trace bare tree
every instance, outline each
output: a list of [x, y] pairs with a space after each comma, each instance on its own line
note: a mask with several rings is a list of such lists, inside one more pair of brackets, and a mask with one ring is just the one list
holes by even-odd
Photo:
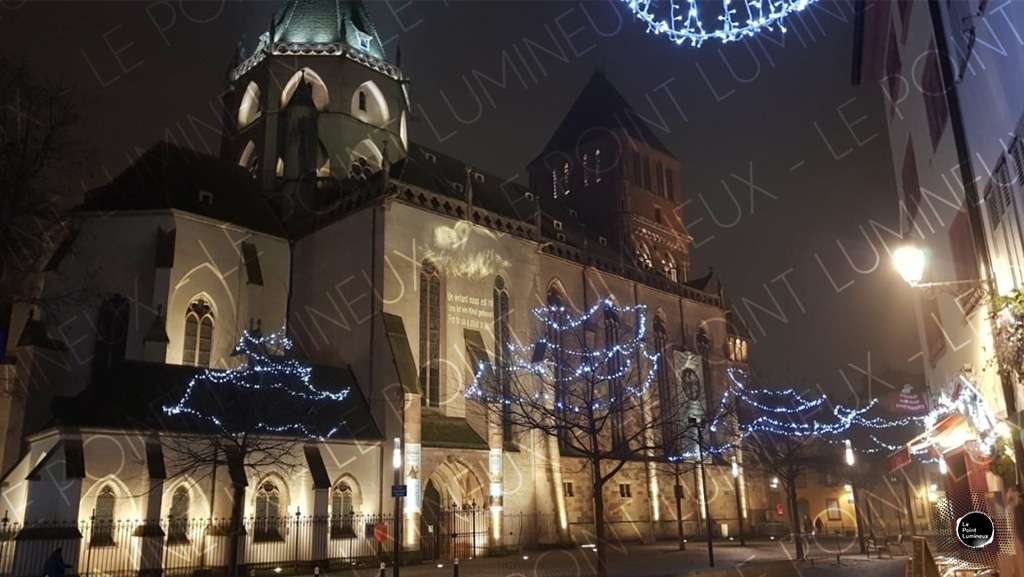
[[5, 329], [12, 305], [19, 303], [40, 304], [40, 277], [48, 260], [68, 232], [67, 215], [73, 200], [68, 185], [70, 171], [81, 154], [71, 134], [77, 118], [71, 91], [63, 86], [37, 78], [28, 69], [26, 63], [0, 58], [0, 248], [0, 312]]
[[467, 396], [480, 402], [492, 422], [508, 421], [514, 429], [533, 430], [558, 440], [563, 455], [581, 458], [589, 470], [594, 509], [594, 532], [597, 539], [597, 575], [607, 576], [608, 535], [604, 515], [604, 486], [630, 462], [664, 461], [667, 447], [678, 447], [687, 431], [682, 403], [660, 403], [656, 384], [661, 356], [646, 349], [646, 307], [620, 307], [607, 299], [581, 315], [574, 315], [557, 301], [533, 311], [543, 327], [542, 334], [531, 346], [512, 346], [499, 365], [482, 366]]
[[310, 439], [322, 440], [335, 436], [341, 427], [340, 410], [349, 390], [328, 391], [318, 388], [311, 383], [311, 369], [306, 365], [286, 357], [291, 345], [281, 332], [264, 337], [257, 331], [243, 333], [237, 352], [245, 357], [244, 363], [234, 371], [205, 370], [191, 380], [178, 403], [164, 407], [169, 427], [178, 432], [165, 435], [173, 474], [201, 478], [215, 474], [219, 466], [227, 465], [232, 489], [232, 505], [228, 528], [229, 544], [229, 574], [237, 575], [240, 538], [243, 533], [246, 478], [273, 470], [286, 472], [300, 465], [300, 448]]

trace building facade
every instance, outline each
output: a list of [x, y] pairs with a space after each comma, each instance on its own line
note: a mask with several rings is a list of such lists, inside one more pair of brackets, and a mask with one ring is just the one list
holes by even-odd
[[[914, 242], [926, 248], [928, 259], [925, 282], [935, 285], [917, 290], [916, 316], [921, 342], [920, 361], [934, 400], [942, 393], [955, 399], [962, 392], [961, 375], [978, 390], [985, 404], [998, 418], [1018, 422], [1022, 397], [1015, 369], [997, 361], [1004, 318], [993, 319], [993, 297], [1007, 295], [1020, 287], [1022, 150], [1021, 123], [1024, 113], [1019, 72], [1024, 63], [1024, 44], [1020, 32], [1024, 9], [1020, 3], [966, 0], [954, 2], [861, 2], [858, 15], [858, 41], [854, 65], [854, 80], [879, 83], [885, 97], [885, 111], [899, 198], [900, 232], [891, 239], [891, 249], [901, 242]], [[979, 448], [982, 435], [972, 423], [945, 421], [909, 445], [912, 450], [929, 452], [932, 461], [943, 458], [947, 464], [940, 473], [935, 463], [914, 474], [914, 499], [927, 498], [928, 487], [936, 488], [952, 503], [980, 495], [998, 516], [1008, 516], [1008, 495], [1015, 492], [1013, 475], [999, 474]], [[1007, 431], [997, 443], [995, 459], [1022, 454], [1019, 439]], [[895, 462], [901, 467], [909, 461], [899, 454]]]
[[[727, 318], [722, 289], [712, 274], [694, 278], [690, 265], [691, 240], [683, 224], [680, 165], [601, 72], [595, 74], [531, 166], [529, 187], [408, 141], [409, 81], [387, 58], [363, 4], [340, 0], [290, 0], [250, 54], [240, 53], [229, 75], [225, 137], [220, 160], [160, 143], [107, 185], [90, 193], [76, 214], [80, 226], [53, 257], [44, 290], [56, 293], [78, 286], [96, 297], [60, 319], [18, 310], [14, 325], [24, 327], [9, 353], [18, 363], [4, 375], [26, 393], [5, 399], [4, 498], [10, 522], [26, 527], [43, 522], [90, 523], [147, 518], [162, 530], [139, 529], [123, 540], [78, 537], [80, 561], [99, 546], [134, 569], [152, 569], [172, 552], [173, 519], [217, 519], [230, 515], [235, 487], [244, 487], [244, 511], [251, 524], [245, 562], [270, 567], [281, 561], [266, 549], [275, 543], [299, 560], [366, 558], [381, 554], [393, 529], [390, 457], [396, 438], [401, 445], [402, 541], [414, 557], [474, 555], [536, 543], [592, 542], [593, 506], [586, 464], [537, 431], [515, 431], [489, 419], [465, 397], [481, 354], [497, 361], [511, 342], [532, 342], [544, 334], [531, 309], [555, 302], [579, 313], [608, 298], [621, 306], [646, 305], [650, 343], [670, 367], [656, 379], [658, 390], [681, 386], [683, 364], [695, 367], [707, 406], [717, 402], [725, 386], [727, 367], [747, 365], [749, 335]], [[286, 328], [301, 358], [333, 384], [348, 384], [355, 392], [341, 422], [361, 424], [339, 439], [297, 445], [294, 470], [259, 469], [226, 457], [193, 480], [176, 474], [169, 458], [169, 434], [149, 413], [199, 370], [237, 368], [235, 346], [242, 331]], [[682, 511], [688, 535], [704, 530], [697, 467], [680, 476], [663, 464], [628, 463], [605, 488], [613, 539], [646, 541], [677, 536], [677, 509]], [[769, 503], [769, 480], [752, 470], [735, 480], [728, 466], [707, 465], [708, 495], [716, 533], [735, 534], [741, 513], [749, 531], [772, 531], [779, 517]], [[289, 531], [260, 531], [272, 519], [294, 519]], [[455, 533], [472, 536], [458, 552], [443, 541]], [[360, 540], [361, 548], [341, 547], [344, 540]]]

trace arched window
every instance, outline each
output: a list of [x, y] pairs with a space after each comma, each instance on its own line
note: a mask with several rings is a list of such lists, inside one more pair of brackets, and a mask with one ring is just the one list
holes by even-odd
[[388, 104], [382, 92], [376, 83], [372, 81], [367, 81], [360, 85], [353, 95], [351, 103], [351, 114], [358, 119], [374, 126], [383, 127], [390, 121], [390, 112]]
[[[622, 354], [615, 349], [607, 358], [606, 367], [609, 408], [611, 420], [611, 427], [612, 445], [614, 449], [622, 449], [625, 444], [624, 420], [625, 406], [627, 402], [621, 372], [624, 366]], [[605, 349], [611, 351], [620, 345], [621, 334], [621, 321], [615, 306], [609, 303], [604, 309]]]
[[441, 360], [440, 355], [441, 319], [441, 282], [440, 273], [432, 262], [425, 260], [422, 264], [419, 277], [420, 303], [419, 342], [420, 384], [422, 388], [422, 403], [427, 406], [438, 407], [440, 400], [440, 370]]
[[259, 164], [259, 159], [257, 154], [255, 145], [253, 141], [249, 141], [244, 148], [239, 158], [238, 165], [245, 169], [255, 178], [258, 172]]
[[206, 367], [210, 366], [210, 361], [212, 346], [214, 319], [211, 305], [204, 299], [198, 298], [191, 303], [186, 312], [184, 341], [182, 363], [188, 365], [192, 365]]
[[646, 244], [642, 241], [638, 240], [636, 244], [636, 259], [638, 264], [642, 269], [649, 270], [653, 268], [653, 262], [650, 251]]
[[562, 177], [562, 191], [563, 195], [568, 196], [571, 192], [571, 164], [567, 161], [563, 164]]
[[[547, 296], [547, 304], [548, 310], [547, 319], [548, 323], [546, 339], [547, 345], [551, 350], [550, 359], [553, 365], [553, 376], [556, 412], [564, 417], [567, 392], [567, 373], [568, 369], [562, 349], [563, 343], [563, 332], [559, 326], [566, 320], [565, 300], [557, 288], [551, 288]], [[567, 428], [560, 428], [559, 441], [565, 447], [568, 443]]]
[[[504, 398], [510, 394], [510, 388], [508, 363], [510, 339], [509, 308], [509, 293], [504, 279], [500, 275], [495, 278], [493, 294], [494, 345], [495, 364], [499, 389], [498, 393]], [[512, 407], [502, 403], [502, 427], [504, 442], [508, 444], [511, 440], [512, 431], [510, 413]]]
[[124, 360], [130, 316], [130, 305], [128, 299], [121, 295], [113, 295], [103, 301], [98, 312], [96, 323], [96, 337], [93, 360], [93, 376], [97, 379], [103, 379], [108, 377], [111, 371], [118, 367]]
[[343, 481], [337, 484], [332, 491], [331, 500], [331, 538], [350, 538], [355, 537], [353, 525], [354, 508], [353, 503], [353, 492], [348, 483]]
[[280, 489], [274, 481], [264, 481], [258, 487], [255, 501], [254, 532], [254, 537], [258, 540], [264, 541], [283, 540], [282, 530], [283, 524], [283, 514], [284, 508]]
[[295, 73], [289, 80], [282, 92], [280, 106], [282, 110], [287, 107], [300, 82], [305, 82], [311, 85], [313, 102], [317, 110], [322, 112], [326, 109], [329, 103], [329, 95], [328, 90], [325, 84], [318, 74], [308, 68], [303, 68]]
[[679, 440], [683, 417], [679, 398], [671, 380], [671, 375], [669, 363], [668, 337], [664, 319], [660, 314], [655, 317], [653, 325], [654, 347], [655, 352], [658, 356], [656, 375], [660, 404], [660, 409], [663, 426], [663, 445], [667, 456], [672, 456], [678, 454]]
[[674, 282], [678, 282], [678, 267], [675, 259], [672, 254], [666, 251], [661, 258], [662, 271], [665, 277]]
[[188, 527], [190, 500], [189, 493], [187, 488], [183, 486], [179, 486], [174, 492], [172, 496], [168, 518], [168, 524], [167, 539], [169, 544], [179, 544], [188, 542], [187, 531]]
[[243, 129], [260, 117], [261, 113], [261, 102], [260, 104], [261, 92], [259, 86], [254, 82], [250, 82], [248, 85], [244, 94], [239, 108], [237, 121], [239, 129]]
[[96, 497], [93, 515], [90, 542], [91, 546], [114, 546], [113, 533], [116, 498], [113, 489], [108, 485], [101, 488]]
[[356, 173], [364, 173], [367, 177], [377, 172], [382, 168], [383, 160], [383, 155], [378, 146], [371, 139], [364, 139], [357, 144], [352, 150], [351, 154], [352, 160], [352, 165], [350, 168], [350, 176], [356, 176]]

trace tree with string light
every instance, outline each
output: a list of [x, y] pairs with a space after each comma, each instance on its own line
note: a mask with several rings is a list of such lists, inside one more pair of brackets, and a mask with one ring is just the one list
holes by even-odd
[[[163, 407], [168, 433], [165, 437], [170, 456], [169, 463], [175, 475], [185, 475], [197, 479], [214, 474], [219, 466], [228, 465], [232, 487], [232, 504], [228, 530], [229, 542], [229, 576], [237, 575], [240, 540], [243, 531], [246, 478], [269, 470], [288, 471], [300, 466], [300, 447], [309, 440], [327, 440], [347, 429], [341, 416], [349, 388], [324, 389], [314, 385], [310, 366], [288, 357], [292, 344], [282, 331], [266, 335], [256, 329], [244, 332], [235, 350], [244, 360], [238, 368], [231, 370], [205, 369], [195, 375], [187, 384], [178, 401]], [[267, 523], [274, 524], [277, 520], [267, 518]]]
[[513, 428], [536, 431], [558, 442], [563, 454], [581, 458], [589, 471], [594, 507], [594, 531], [597, 541], [597, 572], [600, 577], [607, 576], [608, 533], [604, 516], [605, 505], [604, 488], [629, 462], [651, 463], [655, 459], [664, 459], [664, 446], [676, 446], [686, 431], [680, 403], [660, 407], [655, 382], [661, 357], [646, 348], [647, 315], [645, 306], [621, 307], [607, 299], [577, 315], [557, 301], [533, 310], [542, 327], [541, 336], [529, 345], [510, 345], [499, 366], [485, 363], [478, 367], [476, 378], [466, 397], [479, 403], [490, 419], [509, 421]]

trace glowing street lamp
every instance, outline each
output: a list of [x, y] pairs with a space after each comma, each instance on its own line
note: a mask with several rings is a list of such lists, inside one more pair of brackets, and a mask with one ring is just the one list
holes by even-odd
[[948, 466], [944, 458], [940, 457], [938, 462], [939, 466], [939, 470], [940, 474], [944, 476], [948, 474]]
[[394, 473], [394, 478], [392, 492], [395, 507], [394, 514], [394, 534], [393, 538], [394, 548], [394, 554], [393, 577], [400, 577], [400, 573], [402, 546], [402, 509], [401, 505], [402, 501], [401, 492], [405, 490], [401, 477], [402, 469], [402, 457], [401, 440], [398, 436], [393, 439], [393, 447], [392, 462]]
[[924, 249], [909, 243], [898, 248], [891, 254], [894, 267], [901, 276], [911, 287], [920, 288], [942, 288], [969, 285], [978, 286], [983, 283], [980, 279], [972, 279], [922, 283], [927, 262], [927, 255]]
[[855, 464], [855, 457], [850, 440], [846, 439], [844, 442], [845, 446], [845, 461], [848, 466], [853, 467]]
[[912, 286], [918, 286], [923, 276], [926, 263], [926, 255], [922, 249], [913, 245], [905, 245], [896, 249], [893, 253], [893, 263], [897, 271], [908, 284]]
[[864, 533], [863, 520], [860, 513], [860, 507], [858, 501], [858, 493], [856, 483], [857, 478], [856, 473], [853, 468], [856, 461], [850, 439], [844, 440], [845, 450], [845, 462], [850, 468], [851, 491], [853, 499], [854, 509], [854, 514], [857, 524], [857, 530], [860, 549], [860, 553], [867, 553], [866, 543]]

